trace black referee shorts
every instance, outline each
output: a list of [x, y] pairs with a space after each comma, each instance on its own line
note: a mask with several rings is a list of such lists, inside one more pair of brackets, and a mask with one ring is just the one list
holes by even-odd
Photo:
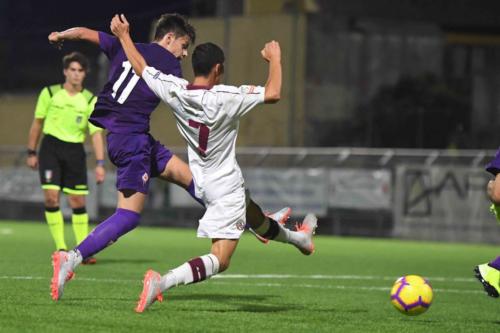
[[42, 140], [39, 152], [39, 172], [42, 189], [46, 190], [50, 189], [61, 190], [66, 194], [83, 195], [88, 195], [86, 160], [86, 155], [82, 143], [70, 143], [62, 141], [50, 135], [45, 135]]

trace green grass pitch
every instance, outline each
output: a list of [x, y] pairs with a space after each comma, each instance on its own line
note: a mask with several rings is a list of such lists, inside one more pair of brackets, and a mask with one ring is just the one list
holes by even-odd
[[[500, 252], [498, 247], [491, 246], [330, 237], [320, 236], [316, 237], [316, 252], [310, 257], [303, 256], [293, 247], [278, 243], [263, 245], [247, 234], [242, 238], [229, 270], [220, 277], [198, 284], [176, 288], [167, 293], [163, 303], [156, 303], [144, 314], [136, 314], [133, 310], [142, 285], [142, 275], [150, 267], [163, 273], [193, 257], [208, 253], [209, 241], [195, 238], [195, 230], [164, 229], [140, 227], [100, 254], [96, 266], [79, 266], [74, 280], [67, 284], [63, 299], [57, 303], [50, 300], [49, 281], [51, 276], [50, 255], [53, 245], [45, 224], [2, 221], [0, 227], [0, 332], [267, 332], [500, 332], [500, 300], [487, 297], [473, 277], [473, 267], [494, 257]], [[395, 278], [407, 274], [419, 274], [428, 278], [434, 289], [434, 302], [428, 312], [416, 317], [407, 317], [397, 312], [389, 302], [389, 290]], [[66, 231], [69, 239], [72, 233], [69, 225]]]

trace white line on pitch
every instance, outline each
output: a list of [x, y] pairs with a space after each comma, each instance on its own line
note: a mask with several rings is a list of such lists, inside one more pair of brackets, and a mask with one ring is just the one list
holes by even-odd
[[[211, 283], [215, 284], [251, 286], [289, 288], [304, 288], [327, 289], [340, 289], [374, 291], [382, 291], [386, 292], [390, 290], [390, 287], [362, 286], [328, 285], [301, 284], [287, 283], [246, 283], [219, 281], [212, 281]], [[286, 276], [285, 278], [298, 277], [305, 279], [313, 277], [312, 279], [317, 279], [316, 275], [303, 276], [287, 275], [277, 275], [271, 274], [259, 275], [227, 274], [215, 276], [216, 280], [220, 280], [226, 278], [230, 279], [279, 278]], [[141, 280], [139, 279], [123, 279], [89, 278], [78, 278], [78, 281], [105, 283], [133, 283], [140, 284]], [[480, 294], [484, 291], [478, 290], [439, 288], [433, 288], [434, 292], [455, 293], [465, 293]], [[17, 280], [49, 280], [49, 277], [25, 276], [0, 276], [0, 279]], [[377, 278], [375, 277], [366, 276], [371, 280], [375, 280]], [[331, 279], [337, 276], [327, 276]], [[341, 276], [343, 280], [345, 276]], [[359, 278], [363, 276], [355, 276]]]
[[[372, 286], [368, 287], [364, 286], [355, 286], [333, 285], [324, 285], [302, 284], [293, 284], [271, 283], [240, 283], [238, 282], [234, 283], [228, 282], [216, 281], [212, 284], [223, 285], [231, 285], [250, 286], [273, 287], [281, 287], [304, 288], [327, 289], [342, 289], [372, 291], [381, 291], [388, 292], [392, 289], [389, 287], [376, 287]], [[433, 291], [437, 292], [454, 293], [464, 293], [481, 294], [485, 291], [477, 290], [453, 289], [434, 288], [433, 287]]]

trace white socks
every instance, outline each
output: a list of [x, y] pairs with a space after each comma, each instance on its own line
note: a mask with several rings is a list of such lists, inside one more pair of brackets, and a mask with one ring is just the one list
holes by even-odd
[[254, 230], [258, 234], [264, 238], [280, 242], [286, 243], [290, 242], [291, 236], [291, 231], [287, 229], [274, 220], [270, 219], [266, 216], [261, 226]]
[[72, 271], [79, 265], [80, 265], [83, 260], [83, 258], [81, 254], [78, 250], [75, 249], [68, 252], [68, 260], [71, 264]]
[[161, 278], [160, 287], [162, 292], [180, 284], [185, 284], [196, 283], [205, 280], [218, 273], [219, 269], [219, 262], [217, 257], [213, 253], [195, 258], [170, 271]]
[[284, 226], [273, 220], [267, 217], [266, 216], [264, 221], [260, 227], [253, 230], [258, 234], [264, 238], [275, 241], [297, 245], [301, 244], [303, 241], [305, 236], [302, 232], [292, 231], [288, 229]]

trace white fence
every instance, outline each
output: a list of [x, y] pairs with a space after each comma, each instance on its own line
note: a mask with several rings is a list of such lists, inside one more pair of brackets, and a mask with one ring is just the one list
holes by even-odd
[[[494, 154], [494, 151], [454, 151], [342, 148], [238, 148], [238, 158], [253, 199], [269, 212], [287, 205], [292, 207], [297, 218], [310, 211], [319, 215], [323, 232], [330, 233], [392, 236], [400, 238], [455, 241], [494, 242], [500, 241], [500, 228], [488, 211], [489, 203], [485, 194], [486, 182], [491, 178], [484, 170], [484, 166]], [[0, 206], [11, 213], [7, 218], [30, 219], [23, 207], [38, 205], [41, 217], [43, 196], [38, 181], [38, 174], [24, 167], [23, 149], [19, 147], [4, 147], [0, 161]], [[180, 187], [155, 180], [152, 184], [143, 223], [170, 225], [172, 220], [183, 218], [175, 212], [182, 211], [195, 211], [199, 217], [203, 212], [199, 205]], [[100, 220], [99, 212], [106, 214], [116, 206], [116, 199], [114, 170], [110, 167], [106, 184], [96, 187], [92, 172], [89, 172], [90, 195], [87, 207], [92, 218], [96, 221]], [[182, 158], [187, 159], [183, 149], [173, 150]], [[12, 205], [18, 207], [12, 214]]]

